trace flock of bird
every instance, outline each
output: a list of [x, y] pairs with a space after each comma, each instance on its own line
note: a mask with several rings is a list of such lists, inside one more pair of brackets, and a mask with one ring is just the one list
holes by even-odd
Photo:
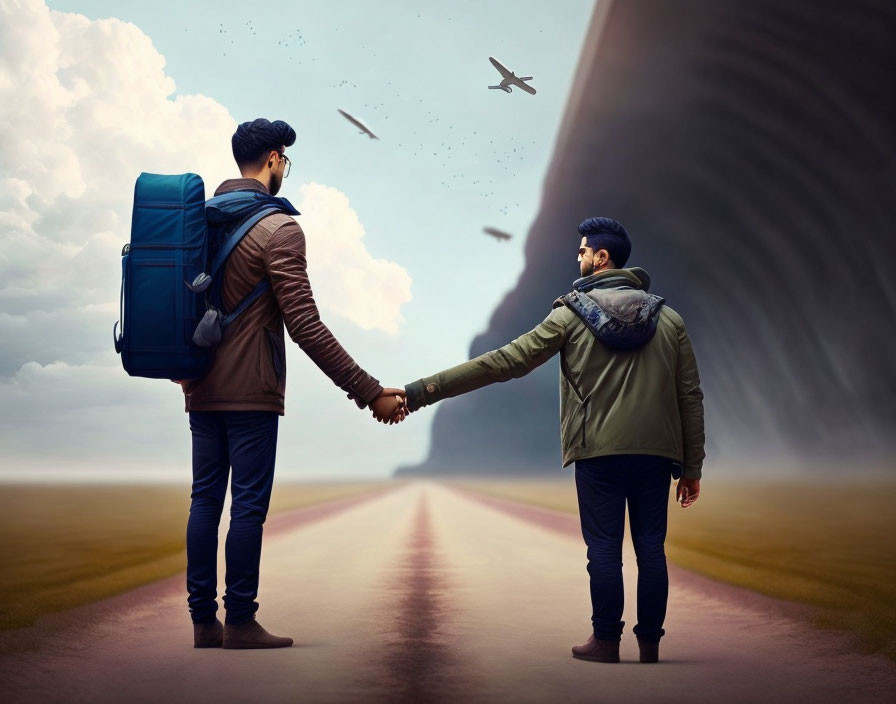
[[[432, 156], [442, 158], [441, 167], [446, 170], [446, 176], [439, 184], [447, 189], [465, 184], [479, 187], [479, 195], [484, 198], [495, 197], [494, 180], [477, 179], [467, 180], [464, 173], [457, 172], [447, 175], [450, 160], [463, 155], [468, 140], [461, 129], [456, 131], [457, 139], [441, 142], [438, 149], [431, 152]], [[524, 161], [524, 143], [536, 144], [536, 140], [521, 140], [511, 135], [506, 138], [515, 145], [508, 151], [494, 147], [494, 139], [488, 140], [494, 151], [494, 161], [505, 175], [513, 176], [515, 164]], [[493, 89], [499, 88], [509, 94], [514, 86], [534, 95], [535, 89], [528, 85], [529, 77], [518, 77], [493, 57], [488, 58], [501, 75], [501, 84], [486, 87]], [[397, 144], [399, 149], [409, 151], [411, 156], [425, 155], [434, 147], [432, 143], [417, 135], [417, 130], [411, 130], [410, 134], [405, 134]], [[381, 139], [364, 121], [361, 117], [337, 107], [337, 112], [361, 134], [373, 140]], [[276, 42], [278, 46], [287, 49], [302, 47], [307, 43], [300, 30], [296, 29]], [[362, 104], [365, 110], [379, 114], [385, 121], [389, 119], [385, 102]], [[500, 241], [511, 239], [512, 235], [496, 228], [486, 227], [482, 232]], [[441, 119], [440, 114], [434, 111], [426, 111], [424, 120], [427, 125], [440, 126]], [[358, 83], [347, 79], [343, 79], [330, 85], [337, 89], [347, 88], [358, 89]], [[220, 23], [217, 31], [231, 45], [235, 43], [224, 24]], [[256, 24], [250, 19], [245, 24], [246, 31], [253, 36], [257, 36]], [[503, 216], [509, 214], [509, 207], [505, 205], [498, 209]], [[446, 125], [443, 129], [453, 131], [453, 125]], [[396, 97], [401, 98], [401, 93], [394, 89]], [[470, 136], [475, 138], [478, 132], [474, 130]], [[418, 97], [417, 102], [422, 104], [424, 99]], [[386, 86], [392, 86], [392, 81], [387, 81]], [[226, 50], [222, 54], [228, 56]]]

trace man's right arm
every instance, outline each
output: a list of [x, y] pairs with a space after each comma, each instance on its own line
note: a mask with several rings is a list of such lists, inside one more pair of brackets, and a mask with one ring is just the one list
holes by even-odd
[[366, 373], [351, 357], [321, 320], [313, 295], [307, 273], [305, 236], [297, 222], [293, 220], [277, 228], [264, 251], [264, 264], [289, 335], [323, 372], [361, 408], [367, 407], [383, 390], [377, 379]]
[[559, 352], [568, 337], [570, 326], [575, 317], [571, 311], [563, 306], [554, 309], [537, 327], [500, 348], [485, 353], [473, 359], [406, 385], [408, 410], [413, 411], [441, 400], [470, 392], [491, 384], [525, 376]]
[[700, 479], [702, 475], [702, 466], [705, 455], [704, 415], [703, 404], [704, 395], [701, 389], [696, 360], [684, 323], [680, 321], [677, 325], [679, 348], [679, 352], [676, 379], [678, 402], [682, 426], [684, 456], [682, 477]]

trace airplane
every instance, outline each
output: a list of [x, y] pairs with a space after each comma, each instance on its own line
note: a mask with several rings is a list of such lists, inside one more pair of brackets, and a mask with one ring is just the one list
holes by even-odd
[[360, 129], [362, 134], [367, 134], [372, 139], [379, 139], [361, 120], [344, 111], [341, 108], [336, 110], [351, 123]]
[[536, 91], [533, 87], [529, 86], [525, 81], [531, 81], [534, 77], [518, 77], [495, 58], [489, 56], [489, 60], [493, 65], [502, 75], [502, 80], [499, 85], [487, 86], [491, 89], [501, 89], [508, 93], [512, 92], [511, 85], [518, 87], [526, 92], [534, 95]]
[[512, 235], [496, 228], [490, 227], [484, 227], [483, 230], [484, 233], [493, 237], [498, 241], [511, 239]]

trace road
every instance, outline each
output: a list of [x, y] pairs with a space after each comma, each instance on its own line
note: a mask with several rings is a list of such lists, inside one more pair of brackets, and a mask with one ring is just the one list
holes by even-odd
[[584, 548], [576, 517], [477, 495], [432, 482], [415, 482], [365, 497], [346, 499], [271, 517], [265, 527], [258, 619], [269, 631], [296, 639], [292, 648], [256, 651], [194, 650], [183, 574], [71, 611], [42, 618], [34, 627], [0, 634], [0, 698], [5, 702], [512, 702], [762, 702], [875, 702], [891, 700], [896, 692], [896, 666], [885, 657], [855, 654], [847, 637], [816, 630], [800, 619], [800, 608], [708, 580], [670, 565], [670, 600], [659, 664], [639, 664], [633, 633], [636, 577], [635, 559], [627, 536], [623, 557], [626, 586], [625, 628], [619, 665], [573, 660], [569, 648], [588, 638], [590, 609]]

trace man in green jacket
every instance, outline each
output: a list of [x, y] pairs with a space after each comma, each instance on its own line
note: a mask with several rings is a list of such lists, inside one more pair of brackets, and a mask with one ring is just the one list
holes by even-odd
[[550, 314], [535, 328], [506, 345], [464, 363], [406, 385], [407, 412], [497, 382], [522, 377], [559, 352], [562, 461], [564, 467], [574, 462], [578, 500], [590, 578], [593, 634], [585, 645], [573, 647], [573, 657], [602, 662], [619, 662], [619, 644], [623, 627], [622, 545], [626, 501], [638, 567], [637, 635], [641, 662], [656, 662], [668, 597], [668, 576], [664, 551], [670, 478], [679, 479], [675, 494], [684, 509], [698, 498], [704, 451], [703, 397], [695, 358], [682, 317], [657, 296], [648, 292], [650, 277], [642, 267], [623, 268], [632, 250], [626, 228], [611, 218], [597, 217], [581, 222], [578, 255], [581, 277], [573, 283], [573, 291], [555, 300]]

